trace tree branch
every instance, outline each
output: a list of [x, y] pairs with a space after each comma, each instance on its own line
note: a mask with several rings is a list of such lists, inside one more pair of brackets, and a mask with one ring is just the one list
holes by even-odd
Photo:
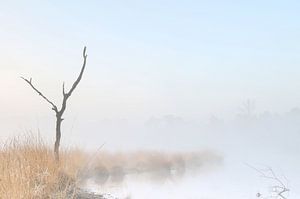
[[58, 111], [57, 106], [52, 102], [44, 95], [32, 84], [32, 78], [30, 78], [30, 80], [27, 79], [23, 77], [20, 77], [29, 84], [34, 91], [35, 91], [44, 99], [50, 104], [52, 105], [52, 110], [53, 110], [57, 113]]
[[[282, 199], [288, 199], [286, 198], [288, 197], [283, 195], [286, 194], [290, 192], [290, 190], [287, 182], [287, 185], [278, 177], [272, 168], [268, 167], [267, 166], [266, 170], [261, 170], [254, 167], [246, 163], [246, 165], [259, 173], [260, 173], [262, 178], [264, 178], [272, 180], [278, 184], [276, 185], [270, 186], [274, 189], [272, 191], [276, 194], [277, 194], [276, 196], [281, 198]], [[286, 177], [284, 175], [285, 180], [287, 181]]]
[[79, 75], [75, 82], [73, 84], [70, 90], [66, 93], [65, 94], [64, 88], [64, 84], [63, 87], [63, 92], [65, 97], [66, 95], [66, 98], [70, 97], [73, 92], [79, 83], [82, 77], [83, 73], [85, 69], [87, 56], [86, 51], [86, 47], [84, 47], [83, 53], [83, 57], [84, 59], [82, 67]]

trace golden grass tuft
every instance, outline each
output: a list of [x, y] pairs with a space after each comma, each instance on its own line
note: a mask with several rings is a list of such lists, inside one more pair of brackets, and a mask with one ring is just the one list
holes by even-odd
[[68, 150], [61, 150], [60, 159], [59, 164], [55, 161], [52, 147], [50, 147], [38, 136], [30, 136], [20, 137], [11, 140], [2, 145], [0, 149], [0, 199], [70, 199], [74, 198], [77, 188], [80, 188], [81, 183], [92, 178], [103, 184], [110, 182], [122, 182], [127, 174], [142, 174], [149, 173], [155, 177], [166, 179], [175, 174], [180, 176], [184, 175], [186, 169], [198, 170], [206, 166], [210, 167], [214, 165], [219, 165], [222, 161], [222, 157], [216, 154], [210, 152], [180, 153], [169, 153], [150, 151], [141, 151], [126, 153], [117, 152], [113, 153], [102, 150], [96, 154], [88, 154], [78, 149]]
[[13, 139], [3, 145], [0, 150], [0, 198], [17, 199], [29, 199], [66, 198], [70, 191], [75, 188], [75, 181], [78, 170], [81, 164], [78, 162], [81, 161], [77, 153], [75, 156], [74, 152], [63, 152], [62, 154], [60, 163], [55, 162], [53, 155], [53, 150], [46, 145], [39, 137], [31, 136], [27, 136], [25, 139], [21, 138]]

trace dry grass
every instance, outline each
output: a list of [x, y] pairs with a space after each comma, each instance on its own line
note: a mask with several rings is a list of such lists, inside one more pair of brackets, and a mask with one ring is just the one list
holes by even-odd
[[169, 153], [158, 151], [138, 151], [129, 153], [125, 153], [117, 152], [113, 153], [105, 151], [100, 151], [97, 156], [94, 160], [94, 165], [100, 165], [105, 167], [109, 170], [115, 167], [122, 167], [125, 169], [133, 170], [131, 169], [140, 170], [154, 170], [162, 168], [171, 167], [178, 164], [183, 164], [187, 168], [194, 168], [192, 169], [202, 168], [205, 166], [209, 166], [220, 165], [223, 160], [221, 156], [215, 153], [210, 151], [194, 152], [177, 152]]
[[79, 168], [82, 163], [79, 155], [72, 152], [63, 152], [60, 164], [55, 162], [53, 155], [52, 149], [47, 146], [40, 138], [32, 136], [28, 136], [25, 138], [18, 138], [5, 143], [0, 150], [0, 198], [15, 199], [29, 199], [34, 198], [38, 199], [55, 198], [67, 198], [66, 196], [71, 189], [74, 189], [75, 179]]
[[100, 151], [93, 159], [93, 161], [87, 169], [82, 172], [82, 179], [87, 179], [91, 178], [95, 179], [98, 183], [103, 185], [109, 183], [120, 183], [126, 180], [126, 176], [137, 177], [134, 179], [145, 179], [160, 182], [182, 178], [187, 174], [196, 174], [200, 172], [206, 172], [211, 169], [221, 165], [223, 160], [221, 156], [215, 153], [209, 151], [195, 152], [179, 152], [167, 153], [159, 151], [146, 151], [128, 152], [124, 153], [118, 152], [113, 153], [105, 151]]
[[151, 172], [161, 177], [168, 178], [171, 174], [171, 170], [177, 169], [177, 174], [183, 175], [186, 169], [192, 169], [205, 167], [205, 165], [211, 166], [215, 164], [219, 164], [223, 159], [219, 156], [210, 152], [184, 153], [168, 153], [148, 151], [143, 151], [127, 153], [113, 153], [102, 151], [96, 154], [89, 155], [78, 149], [66, 151], [61, 151], [60, 163], [55, 162], [52, 147], [44, 143], [42, 139], [38, 136], [25, 136], [27, 137], [13, 139], [0, 146], [0, 199], [59, 199], [72, 198], [72, 194], [75, 194], [79, 184], [91, 177], [98, 177], [99, 182], [106, 183], [109, 181], [122, 181], [127, 174], [133, 173], [137, 174]]

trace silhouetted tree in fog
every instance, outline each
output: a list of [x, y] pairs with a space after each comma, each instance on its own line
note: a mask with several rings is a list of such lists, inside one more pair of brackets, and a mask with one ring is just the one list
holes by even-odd
[[62, 87], [63, 95], [62, 104], [60, 109], [51, 101], [40, 91], [32, 84], [32, 78], [29, 79], [29, 80], [23, 77], [20, 77], [24, 80], [30, 85], [33, 90], [37, 92], [40, 96], [52, 106], [52, 110], [55, 112], [56, 116], [56, 138], [54, 146], [54, 153], [56, 161], [59, 161], [59, 151], [61, 135], [61, 124], [64, 119], [62, 117], [66, 109], [67, 103], [67, 101], [79, 83], [82, 77], [83, 73], [85, 69], [87, 57], [86, 51], [86, 47], [84, 47], [83, 52], [83, 64], [79, 75], [73, 84], [69, 91], [66, 92], [64, 82]]

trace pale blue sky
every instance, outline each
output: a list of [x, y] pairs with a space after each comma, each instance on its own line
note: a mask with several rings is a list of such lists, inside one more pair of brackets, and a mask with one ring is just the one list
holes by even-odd
[[84, 45], [88, 47], [88, 61], [86, 73], [76, 93], [71, 100], [68, 111], [69, 116], [88, 115], [95, 119], [106, 118], [146, 119], [152, 116], [172, 114], [191, 119], [208, 118], [213, 114], [222, 117], [235, 115], [240, 105], [248, 98], [256, 101], [257, 111], [270, 110], [276, 112], [283, 112], [300, 105], [300, 13], [300, 3], [296, 1], [176, 1], [0, 1], [0, 55], [1, 99], [0, 108], [9, 113], [3, 117], [45, 117], [52, 116], [48, 106], [19, 79], [20, 74], [32, 78], [40, 89], [54, 101], [60, 102], [61, 94], [61, 85], [64, 80], [69, 86], [78, 73], [82, 62], [81, 52]]

